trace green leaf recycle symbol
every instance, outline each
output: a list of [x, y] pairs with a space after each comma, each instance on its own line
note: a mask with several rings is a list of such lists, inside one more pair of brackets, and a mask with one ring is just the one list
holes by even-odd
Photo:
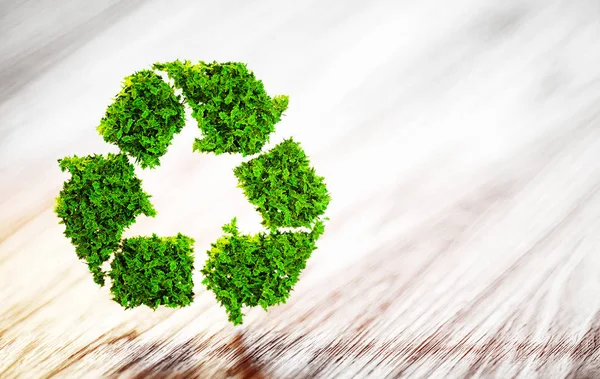
[[[114, 300], [127, 310], [144, 304], [155, 310], [160, 306], [175, 308], [190, 305], [193, 301], [194, 239], [180, 233], [176, 236], [162, 237], [156, 235], [122, 238], [123, 233], [141, 214], [154, 217], [157, 213], [135, 172], [132, 161], [143, 169], [156, 169], [175, 136], [185, 125], [185, 105], [190, 107], [203, 137], [195, 139], [192, 151], [200, 153], [258, 155], [242, 163], [233, 170], [244, 195], [260, 214], [265, 231], [252, 235], [240, 234], [235, 219], [222, 227], [224, 234], [211, 245], [205, 265], [200, 271], [203, 276], [202, 284], [214, 293], [218, 303], [225, 308], [229, 321], [236, 325], [243, 323], [242, 308], [260, 306], [264, 309], [286, 302], [324, 230], [324, 213], [331, 199], [322, 177], [316, 174], [300, 144], [290, 137], [266, 152], [261, 152], [288, 105], [288, 96], [269, 97], [264, 87], [244, 63], [191, 62], [177, 60], [169, 63], [155, 63], [152, 68], [138, 71], [124, 79], [121, 90], [108, 107], [97, 129], [106, 142], [116, 145], [121, 150], [118, 154], [70, 156], [58, 160], [60, 170], [71, 173], [56, 200], [55, 212], [65, 226], [64, 235], [72, 241], [78, 258], [86, 262], [95, 283], [103, 287], [107, 276], [113, 281], [110, 290]], [[100, 267], [112, 257], [107, 273]], [[165, 73], [174, 85], [163, 80], [160, 73]], [[181, 95], [176, 95], [175, 89], [181, 89]], [[289, 231], [302, 227], [303, 231]]]

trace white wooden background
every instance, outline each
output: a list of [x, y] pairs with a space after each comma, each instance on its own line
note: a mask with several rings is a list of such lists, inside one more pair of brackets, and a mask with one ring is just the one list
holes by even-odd
[[[202, 377], [313, 378], [536, 378], [600, 378], [600, 2], [594, 0], [379, 0], [281, 1], [275, 0], [157, 1], [0, 0], [0, 378]], [[331, 220], [289, 302], [266, 313], [260, 309], [249, 310], [243, 326], [233, 327], [196, 272], [196, 303], [182, 310], [124, 310], [110, 299], [108, 288], [98, 288], [76, 254], [51, 208], [67, 174], [59, 172], [57, 158], [115, 151], [94, 130], [124, 77], [155, 62], [179, 59], [247, 62], [271, 95], [289, 94], [290, 106], [269, 147], [289, 136], [301, 142], [318, 173], [324, 176], [333, 198], [327, 214]], [[238, 189], [231, 169], [241, 161], [240, 157], [191, 154], [191, 145], [199, 131], [192, 121], [176, 139], [159, 170], [138, 172], [159, 213], [155, 219], [141, 218], [125, 235], [183, 233], [196, 239], [197, 270], [202, 267], [206, 251], [234, 215], [245, 232], [259, 231], [259, 218]]]

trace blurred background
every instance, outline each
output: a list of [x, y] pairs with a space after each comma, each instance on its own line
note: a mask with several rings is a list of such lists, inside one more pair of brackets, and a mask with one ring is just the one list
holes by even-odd
[[[87, 2], [70, 0], [0, 0], [0, 378], [83, 377], [432, 378], [496, 377], [501, 378], [600, 378], [600, 72], [600, 2], [593, 0], [492, 0], [254, 1], [114, 0]], [[121, 88], [121, 79], [160, 60], [245, 61], [271, 95], [288, 94], [291, 103], [266, 149], [290, 136], [300, 142], [332, 194], [325, 233], [287, 304], [269, 310], [248, 309], [243, 326], [233, 327], [196, 271], [195, 303], [185, 309], [124, 310], [112, 300], [108, 288], [98, 288], [75, 252], [51, 208], [68, 175], [59, 171], [57, 158], [118, 151], [95, 131], [108, 105]], [[195, 238], [197, 272], [211, 243], [221, 235], [221, 226], [236, 216], [243, 232], [258, 232], [260, 218], [243, 196], [231, 171], [243, 158], [191, 153], [192, 142], [201, 133], [188, 113], [188, 122], [156, 170], [136, 171], [157, 210], [157, 218], [140, 217], [125, 236], [182, 233]]]

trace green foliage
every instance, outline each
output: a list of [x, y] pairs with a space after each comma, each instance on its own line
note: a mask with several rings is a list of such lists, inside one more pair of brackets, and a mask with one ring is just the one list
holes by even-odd
[[321, 221], [316, 222], [311, 232], [285, 232], [275, 231], [270, 234], [240, 235], [234, 218], [231, 223], [222, 227], [225, 234], [216, 241], [208, 252], [209, 257], [201, 271], [204, 276], [203, 284], [215, 293], [216, 299], [227, 311], [229, 321], [236, 325], [243, 323], [242, 306], [252, 307], [260, 305], [265, 311], [270, 306], [286, 302], [291, 292], [316, 245], [316, 241], [325, 229]]
[[253, 73], [249, 71], [244, 63], [231, 62], [223, 63], [196, 63], [175, 61], [168, 63], [155, 64], [153, 68], [167, 72], [177, 88], [181, 88], [202, 133], [203, 138], [194, 140], [193, 151], [212, 152], [218, 155], [225, 153], [240, 153], [244, 156], [258, 153], [269, 140], [269, 136], [274, 130], [274, 125], [280, 121], [283, 112], [288, 107], [288, 96], [281, 95], [270, 98], [266, 92], [262, 81], [256, 79]]
[[116, 253], [109, 274], [113, 282], [111, 290], [114, 296], [114, 300], [127, 309], [142, 305], [155, 309], [161, 305], [174, 308], [186, 306], [192, 303], [194, 294], [192, 276], [194, 259], [193, 254], [194, 239], [180, 233], [175, 237], [160, 237], [155, 234], [150, 237], [137, 237], [125, 239], [122, 245], [122, 252]]
[[[179, 233], [176, 237], [142, 236], [123, 239], [123, 232], [142, 214], [155, 217], [156, 211], [129, 161], [128, 156], [143, 168], [156, 168], [175, 135], [182, 130], [185, 120], [183, 103], [172, 87], [153, 71], [143, 70], [125, 78], [120, 92], [108, 108], [97, 129], [105, 141], [116, 145], [122, 151], [117, 154], [66, 157], [58, 160], [61, 170], [70, 172], [71, 178], [65, 182], [56, 202], [55, 211], [65, 226], [64, 235], [71, 239], [78, 257], [86, 261], [96, 283], [103, 286], [107, 275], [112, 281], [111, 292], [115, 301], [127, 309], [145, 305], [156, 310], [159, 306], [182, 307], [191, 304], [194, 296], [192, 276], [194, 268], [193, 239]], [[237, 325], [243, 322], [242, 308], [260, 306], [264, 309], [286, 302], [324, 230], [321, 218], [331, 199], [322, 177], [317, 176], [302, 148], [290, 138], [266, 152], [234, 169], [238, 185], [263, 218], [262, 224], [270, 230], [253, 235], [239, 234], [235, 219], [223, 227], [224, 235], [211, 245], [206, 263], [201, 271], [204, 276], [203, 284], [215, 293], [217, 301], [225, 307], [230, 321]], [[263, 85], [243, 63], [174, 62], [154, 64], [153, 69], [164, 71], [182, 91], [203, 136], [195, 141], [192, 150], [217, 154], [239, 153], [245, 156], [260, 153], [288, 105], [288, 97], [283, 95], [270, 98]], [[280, 231], [280, 227], [308, 227], [310, 231]], [[113, 256], [111, 270], [105, 274], [100, 266]]]
[[271, 229], [282, 227], [309, 227], [316, 219], [324, 213], [330, 201], [330, 196], [324, 183], [324, 178], [316, 174], [303, 150], [298, 143], [289, 138], [276, 146], [269, 151], [240, 165], [234, 169], [234, 173], [238, 180], [238, 187], [243, 189], [246, 196], [263, 218], [262, 224]]
[[135, 176], [134, 169], [124, 154], [108, 154], [107, 156], [95, 155], [83, 157], [67, 157], [58, 160], [60, 168], [63, 172], [68, 170], [72, 178], [63, 184], [63, 188], [56, 200], [55, 212], [61, 219], [60, 223], [65, 225], [64, 235], [70, 239], [75, 247], [78, 258], [85, 259], [96, 283], [104, 286], [104, 273], [100, 267], [118, 249], [123, 231], [133, 223], [138, 215], [156, 216], [156, 212], [149, 200], [150, 196], [142, 190], [140, 180]]
[[97, 129], [105, 141], [116, 145], [124, 152], [132, 156], [143, 168], [159, 166], [159, 158], [165, 154], [174, 136], [181, 131], [185, 123], [184, 106], [169, 84], [165, 83], [160, 76], [149, 70], [143, 70], [125, 78], [122, 89], [114, 101], [108, 108]]

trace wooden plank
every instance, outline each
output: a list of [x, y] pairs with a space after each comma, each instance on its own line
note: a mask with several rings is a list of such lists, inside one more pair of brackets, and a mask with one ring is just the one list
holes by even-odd
[[[427, 0], [416, 2], [368, 1], [245, 2], [234, 0], [208, 3], [182, 1], [111, 2], [101, 5], [46, 1], [31, 12], [29, 1], [2, 1], [1, 45], [7, 53], [0, 58], [0, 159], [0, 378], [192, 377], [319, 378], [531, 378], [600, 378], [600, 63], [598, 2], [532, 1]], [[61, 173], [55, 160], [67, 155], [114, 152], [94, 130], [124, 77], [155, 62], [176, 59], [246, 61], [271, 94], [289, 94], [290, 107], [267, 148], [290, 136], [301, 142], [333, 196], [326, 232], [288, 303], [269, 310], [249, 309], [243, 325], [234, 328], [195, 272], [195, 303], [185, 309], [125, 310], [111, 300], [109, 290], [97, 287], [65, 237], [51, 208], [67, 174]], [[245, 232], [259, 231], [259, 218], [238, 189], [232, 171], [241, 157], [191, 154], [191, 145], [199, 131], [190, 120], [156, 171], [137, 170], [159, 213], [155, 219], [140, 218], [125, 236], [184, 233], [196, 239], [196, 269], [202, 268], [206, 250], [234, 215]]]

